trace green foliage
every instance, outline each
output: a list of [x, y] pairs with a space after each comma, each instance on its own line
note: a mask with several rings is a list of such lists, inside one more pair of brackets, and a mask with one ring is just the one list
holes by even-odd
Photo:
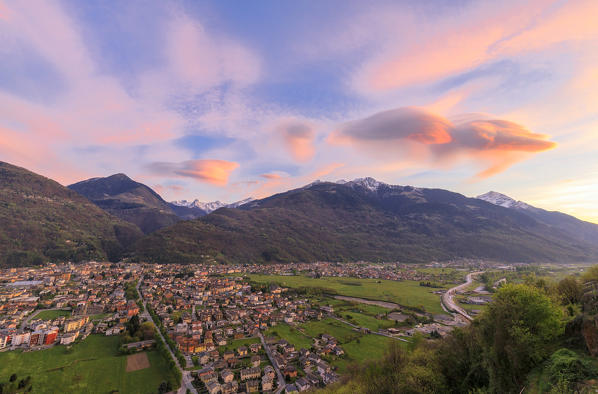
[[564, 305], [569, 304], [576, 304], [580, 302], [583, 293], [581, 286], [576, 278], [572, 276], [567, 276], [558, 282], [556, 288], [561, 299]]
[[526, 374], [546, 357], [549, 351], [548, 345], [563, 332], [562, 312], [544, 292], [534, 287], [508, 284], [500, 289], [495, 295], [492, 302], [477, 322], [480, 332], [482, 345], [485, 352], [485, 360], [489, 374], [490, 386], [491, 390], [498, 392], [510, 392], [521, 388]]
[[545, 373], [548, 375], [550, 382], [554, 384], [566, 382], [568, 390], [573, 391], [576, 384], [588, 379], [598, 377], [598, 369], [590, 359], [581, 356], [569, 349], [564, 348], [558, 350], [552, 354], [545, 368]]

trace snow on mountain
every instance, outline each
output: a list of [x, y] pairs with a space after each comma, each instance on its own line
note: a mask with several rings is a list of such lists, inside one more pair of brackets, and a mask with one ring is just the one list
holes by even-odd
[[380, 182], [371, 177], [367, 177], [365, 178], [358, 178], [352, 181], [345, 182], [341, 183], [352, 187], [356, 186], [360, 186], [367, 189], [371, 191], [377, 191], [381, 185], [387, 185], [386, 183]]
[[493, 204], [507, 208], [523, 209], [527, 209], [531, 208], [531, 206], [522, 201], [518, 201], [508, 196], [494, 191], [489, 192], [476, 197], [477, 198]]
[[201, 209], [207, 213], [209, 213], [223, 207], [232, 208], [236, 208], [249, 202], [255, 200], [251, 197], [246, 199], [231, 203], [224, 203], [220, 201], [206, 202], [202, 202], [197, 199], [193, 201], [184, 200], [172, 201], [172, 204], [192, 208], [197, 208]]

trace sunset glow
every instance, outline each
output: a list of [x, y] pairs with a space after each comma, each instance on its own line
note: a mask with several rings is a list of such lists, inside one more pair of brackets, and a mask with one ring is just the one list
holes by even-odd
[[151, 185], [167, 200], [235, 201], [248, 197], [262, 197], [322, 179], [331, 181], [369, 176], [393, 184], [446, 188], [472, 197], [494, 189], [543, 208], [562, 211], [598, 223], [598, 167], [595, 150], [598, 143], [598, 22], [598, 2], [594, 0], [561, 1], [551, 0], [488, 2], [459, 1], [389, 2], [334, 1], [318, 2], [157, 2], [80, 2], [68, 0], [0, 1], [0, 160], [24, 167], [65, 184], [120, 172]]

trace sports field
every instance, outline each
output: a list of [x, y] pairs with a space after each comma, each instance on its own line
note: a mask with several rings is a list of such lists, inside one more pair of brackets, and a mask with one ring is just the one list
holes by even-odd
[[330, 290], [336, 294], [368, 299], [393, 302], [403, 306], [421, 308], [430, 313], [443, 313], [440, 303], [440, 296], [432, 293], [440, 289], [420, 286], [417, 281], [398, 281], [336, 277], [312, 278], [300, 275], [294, 276], [283, 276], [271, 275], [251, 274], [247, 276], [253, 281], [260, 283], [276, 283], [284, 287], [297, 288], [306, 287], [319, 288], [325, 290]]
[[149, 364], [148, 368], [127, 372], [127, 356], [118, 354], [119, 338], [115, 336], [91, 335], [81, 343], [73, 345], [70, 350], [63, 346], [56, 346], [46, 350], [31, 352], [0, 352], [0, 382], [8, 381], [11, 374], [15, 373], [20, 377], [31, 376], [32, 381], [33, 393], [109, 393], [113, 392], [128, 393], [149, 393], [156, 392], [160, 383], [165, 380], [170, 380], [173, 386], [177, 386], [175, 377], [171, 374], [166, 361], [157, 351], [150, 351], [145, 353]]
[[53, 320], [57, 318], [58, 317], [63, 316], [67, 317], [71, 316], [71, 311], [69, 310], [44, 310], [40, 312], [35, 316], [35, 319], [48, 320]]

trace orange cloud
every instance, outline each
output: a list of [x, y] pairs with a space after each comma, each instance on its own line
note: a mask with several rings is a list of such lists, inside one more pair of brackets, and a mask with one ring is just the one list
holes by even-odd
[[431, 161], [435, 164], [452, 162], [456, 159], [473, 159], [490, 166], [476, 176], [484, 179], [503, 171], [516, 162], [524, 159], [525, 155], [540, 152], [554, 148], [557, 144], [548, 140], [546, 135], [531, 132], [517, 123], [498, 119], [488, 119], [486, 115], [468, 114], [460, 116], [461, 121], [455, 123], [443, 117], [423, 110], [411, 108], [401, 108], [378, 113], [366, 118], [347, 123], [329, 136], [328, 142], [348, 144], [358, 148], [364, 148], [367, 153], [379, 156], [386, 153], [396, 157], [409, 157], [420, 162]]
[[282, 138], [285, 145], [295, 160], [302, 162], [310, 160], [315, 154], [314, 142], [315, 136], [315, 132], [311, 124], [297, 119], [285, 119], [278, 124], [276, 131]]
[[220, 186], [225, 186], [228, 182], [230, 173], [239, 167], [239, 163], [222, 160], [212, 160], [191, 160], [180, 163], [154, 162], [147, 166], [150, 171], [160, 175], [186, 177]]

